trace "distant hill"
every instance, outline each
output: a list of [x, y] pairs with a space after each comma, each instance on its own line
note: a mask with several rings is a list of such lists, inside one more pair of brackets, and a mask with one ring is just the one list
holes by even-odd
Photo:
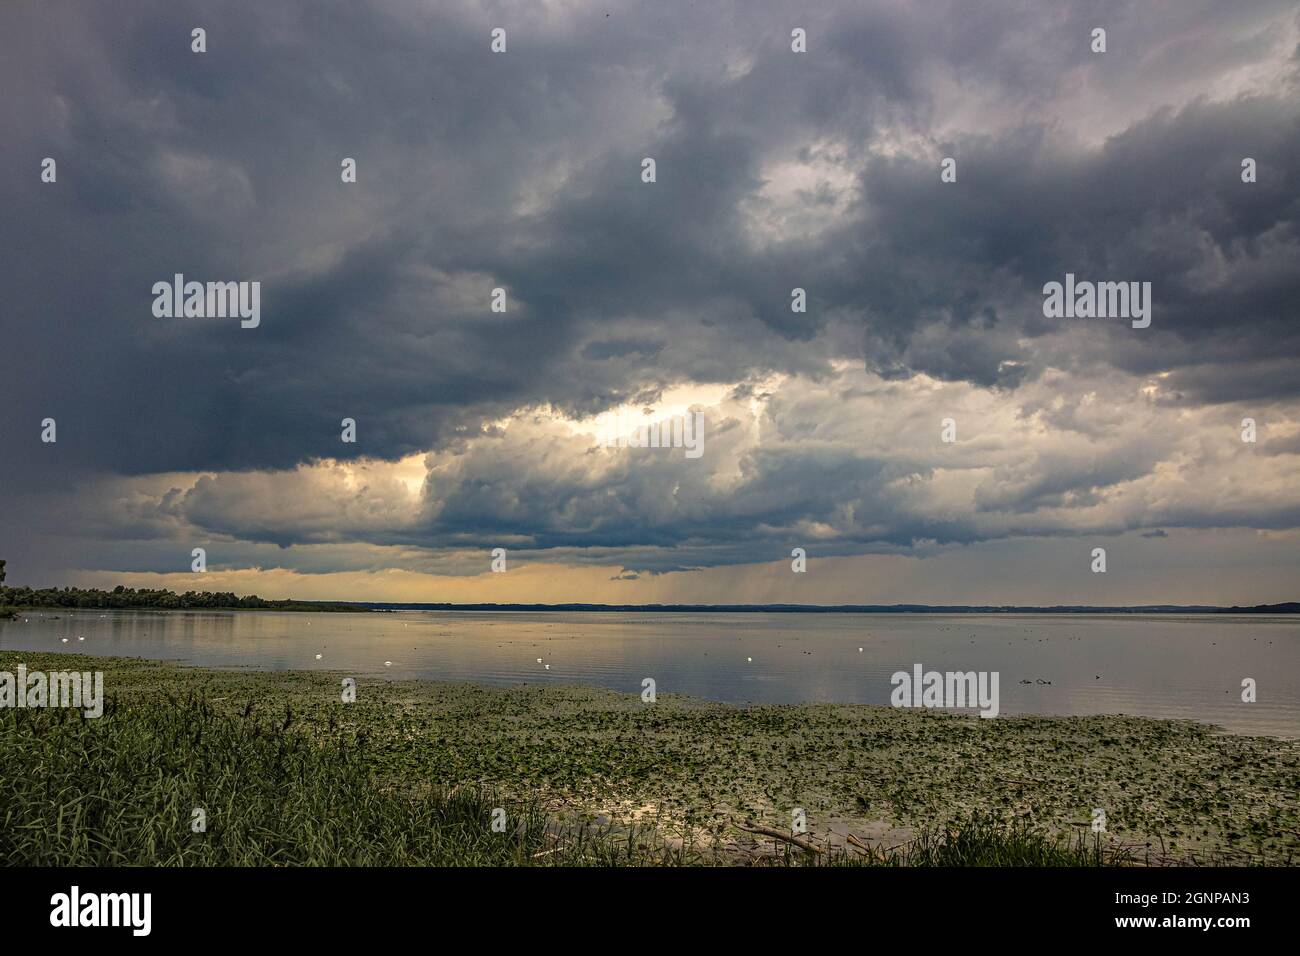
[[1235, 606], [1227, 608], [1215, 608], [1212, 613], [1232, 613], [1289, 614], [1300, 613], [1300, 602], [1287, 602], [1281, 604], [1259, 605], [1248, 607]]

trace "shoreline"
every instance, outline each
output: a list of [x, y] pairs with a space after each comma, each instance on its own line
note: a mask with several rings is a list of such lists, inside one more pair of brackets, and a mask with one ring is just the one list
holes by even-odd
[[1114, 617], [1137, 616], [1225, 616], [1290, 618], [1300, 614], [1300, 602], [1243, 606], [1199, 605], [1069, 605], [1047, 606], [1023, 605], [925, 605], [913, 604], [879, 605], [716, 604], [671, 604], [619, 605], [572, 603], [551, 604], [435, 603], [395, 603], [351, 601], [301, 601], [287, 598], [282, 606], [270, 600], [262, 606], [184, 604], [179, 605], [43, 604], [0, 604], [0, 613], [27, 613], [51, 611], [283, 611], [307, 613], [387, 613], [412, 612], [517, 613], [782, 614], [885, 615], [983, 617], [1010, 616], [1024, 617], [1047, 616]]
[[1289, 864], [1300, 856], [1300, 741], [1229, 734], [1193, 721], [1115, 716], [1091, 717], [1003, 716], [993, 720], [937, 712], [852, 704], [733, 705], [667, 694], [648, 705], [635, 696], [578, 685], [496, 685], [358, 677], [356, 703], [340, 702], [341, 673], [317, 671], [235, 671], [150, 660], [1, 650], [0, 671], [24, 662], [29, 668], [103, 670], [108, 698], [166, 708], [195, 693], [220, 713], [291, 714], [295, 731], [319, 740], [341, 731], [365, 736], [366, 767], [380, 787], [411, 793], [431, 785], [489, 788], [516, 800], [535, 802], [551, 815], [619, 827], [652, 825], [663, 834], [717, 845], [736, 845], [738, 824], [789, 830], [792, 811], [805, 810], [809, 838], [835, 847], [849, 837], [877, 846], [978, 817], [1058, 835], [1088, 834], [1094, 809], [1106, 811], [1105, 842], [1140, 861]]

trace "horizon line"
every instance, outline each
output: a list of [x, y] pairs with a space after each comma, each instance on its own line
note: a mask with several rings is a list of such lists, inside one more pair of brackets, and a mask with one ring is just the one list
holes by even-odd
[[364, 607], [376, 610], [467, 610], [599, 611], [691, 612], [836, 613], [1030, 613], [1034, 612], [1105, 613], [1179, 612], [1194, 613], [1300, 613], [1300, 602], [1283, 602], [1245, 606], [1154, 604], [1130, 605], [935, 605], [912, 603], [886, 604], [800, 604], [778, 603], [748, 604], [618, 604], [566, 602], [552, 604], [534, 603], [373, 602], [365, 601], [345, 601], [323, 602], [305, 601], [296, 603], [329, 603]]

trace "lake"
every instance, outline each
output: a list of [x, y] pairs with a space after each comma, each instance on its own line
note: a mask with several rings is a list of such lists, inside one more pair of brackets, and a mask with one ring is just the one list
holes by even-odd
[[[999, 672], [1001, 714], [1121, 714], [1193, 719], [1221, 725], [1229, 732], [1300, 737], [1300, 617], [1256, 615], [1018, 615], [407, 611], [388, 613], [304, 613], [257, 611], [74, 611], [51, 609], [0, 622], [0, 648], [164, 659], [217, 668], [333, 670], [363, 678], [456, 680], [490, 683], [583, 683], [639, 695], [644, 677], [654, 678], [659, 694], [676, 693], [736, 703], [890, 703], [892, 673], [922, 664], [926, 669]], [[1257, 702], [1241, 702], [1241, 679], [1257, 681]]]

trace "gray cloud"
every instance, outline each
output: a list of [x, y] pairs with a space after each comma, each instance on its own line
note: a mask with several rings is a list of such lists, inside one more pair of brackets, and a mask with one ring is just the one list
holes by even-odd
[[[1293, 527], [1295, 502], [1279, 490], [1247, 498], [1167, 484], [1137, 512], [1119, 500], [1134, 484], [1168, 482], [1195, 442], [1179, 415], [1202, 425], [1262, 408], [1285, 436], [1295, 418], [1300, 347], [1300, 126], [1294, 8], [1286, 3], [1143, 5], [994, 5], [749, 3], [536, 7], [386, 4], [40, 4], [21, 0], [0, 10], [7, 169], [1, 184], [6, 367], [0, 383], [0, 471], [9, 546], [38, 566], [94, 553], [101, 566], [162, 567], [174, 535], [220, 533], [250, 564], [288, 546], [333, 546], [300, 559], [311, 568], [436, 564], [436, 554], [516, 535], [526, 548], [649, 571], [744, 561], [795, 534], [824, 534], [827, 552], [850, 554], [1010, 536], [1169, 526]], [[500, 422], [544, 410], [577, 418], [657, 399], [681, 384], [740, 388], [711, 435], [709, 466], [691, 470], [674, 458], [595, 468], [582, 440], [543, 431], [501, 439]], [[956, 385], [974, 415], [981, 395], [1014, 416], [1063, 431], [1042, 453], [1011, 455], [990, 434], [955, 452], [969, 478], [958, 504], [932, 490], [951, 480], [943, 464], [907, 440], [862, 452], [863, 435], [836, 433], [852, 398], [899, 383], [891, 413], [932, 437], [936, 423], [920, 380]], [[1067, 273], [1152, 282], [1154, 325], [1042, 318], [1041, 285]], [[263, 324], [152, 318], [150, 286], [178, 271], [193, 279], [260, 279]], [[432, 452], [424, 497], [412, 510], [398, 485], [358, 488], [284, 470], [325, 458], [395, 459]], [[750, 420], [741, 400], [772, 374], [844, 385], [838, 402], [790, 386]], [[1134, 430], [1128, 405], [1143, 382], [1160, 383], [1150, 399], [1160, 435]], [[188, 473], [124, 501], [107, 490], [117, 478]], [[95, 544], [59, 545], [55, 538], [86, 536], [98, 506], [113, 508]], [[1100, 22], [1110, 33], [1104, 60], [1087, 51], [1088, 30]], [[488, 53], [488, 30], [508, 27], [509, 53]], [[810, 53], [789, 53], [789, 29], [808, 28]], [[58, 184], [38, 182], [41, 157], [59, 160]], [[44, 417], [59, 420], [57, 446], [36, 441]], [[939, 183], [938, 160], [958, 158], [958, 183]], [[192, 26], [208, 29], [208, 54], [188, 51]], [[359, 421], [359, 443], [338, 442], [342, 417]], [[487, 311], [494, 286], [508, 289], [509, 313]], [[339, 182], [342, 157], [358, 159], [359, 182]], [[657, 159], [658, 183], [639, 182], [641, 157]], [[1242, 156], [1258, 160], [1259, 182], [1240, 183]], [[808, 289], [808, 313], [790, 312], [792, 287]], [[1081, 390], [1099, 384], [1117, 392], [1084, 402]], [[1229, 481], [1230, 462], [1203, 470]]]

